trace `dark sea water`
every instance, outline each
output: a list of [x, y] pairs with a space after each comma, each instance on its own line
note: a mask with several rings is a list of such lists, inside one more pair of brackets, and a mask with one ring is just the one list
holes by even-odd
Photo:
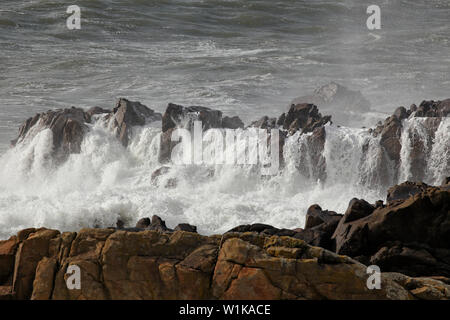
[[[401, 105], [408, 106], [426, 99], [450, 99], [450, 0], [311, 1], [235, 0], [112, 0], [79, 0], [63, 1], [41, 0], [0, 0], [0, 240], [24, 228], [45, 226], [65, 231], [76, 231], [83, 227], [114, 226], [118, 218], [133, 227], [138, 219], [156, 214], [166, 220], [169, 228], [183, 222], [195, 224], [201, 234], [222, 233], [238, 225], [260, 222], [284, 228], [303, 227], [307, 208], [315, 203], [326, 209], [343, 213], [354, 196], [372, 202], [386, 197], [384, 186], [366, 183], [379, 173], [379, 162], [384, 160], [379, 141], [360, 126], [371, 126]], [[10, 150], [9, 141], [16, 137], [19, 124], [36, 113], [56, 108], [99, 106], [112, 109], [118, 96], [136, 100], [162, 113], [169, 102], [187, 105], [200, 105], [222, 110], [227, 115], [238, 115], [247, 123], [264, 115], [277, 116], [286, 111], [291, 100], [331, 81], [335, 81], [354, 90], [359, 90], [370, 100], [373, 110], [349, 127], [334, 125], [326, 126], [326, 140], [322, 154], [326, 163], [327, 181], [321, 181], [311, 174], [317, 164], [308, 160], [307, 135], [288, 137], [284, 146], [285, 169], [277, 175], [264, 180], [250, 168], [239, 166], [216, 166], [212, 178], [208, 167], [174, 166], [163, 179], [176, 179], [177, 187], [169, 189], [151, 182], [152, 172], [160, 167], [157, 154], [160, 128], [151, 126], [135, 127], [128, 147], [124, 148], [101, 120], [92, 124], [84, 137], [79, 154], [72, 154], [64, 164], [54, 164], [51, 157], [52, 137], [51, 130], [44, 130]], [[430, 146], [422, 117], [405, 120], [402, 132], [401, 166], [397, 183], [411, 178], [411, 138], [418, 139], [429, 147], [424, 181], [434, 185], [450, 174], [450, 118], [443, 119]], [[381, 6], [382, 29], [371, 31], [366, 28], [367, 6], [372, 4]], [[66, 25], [68, 5], [78, 5], [81, 9], [81, 30], [68, 30]]]
[[[37, 112], [54, 108], [72, 106], [89, 107], [94, 105], [112, 107], [116, 98], [122, 96], [138, 100], [161, 112], [169, 101], [189, 105], [197, 104], [220, 109], [231, 115], [238, 114], [248, 122], [263, 115], [278, 116], [296, 96], [310, 93], [313, 89], [330, 81], [335, 81], [361, 91], [367, 96], [376, 110], [391, 111], [395, 106], [417, 103], [424, 99], [446, 98], [450, 96], [450, 0], [440, 0], [331, 1], [215, 0], [77, 0], [69, 1], [33, 0], [1, 0], [0, 12], [0, 152], [4, 152], [22, 120]], [[366, 9], [371, 3], [381, 6], [382, 30], [369, 31], [366, 26]], [[81, 7], [81, 30], [68, 30], [66, 26], [67, 8], [71, 3]]]

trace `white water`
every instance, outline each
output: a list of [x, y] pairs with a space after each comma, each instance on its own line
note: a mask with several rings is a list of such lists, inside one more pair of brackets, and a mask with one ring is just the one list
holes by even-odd
[[[160, 166], [157, 161], [160, 128], [153, 125], [135, 129], [127, 150], [120, 144], [111, 131], [102, 121], [97, 121], [84, 138], [80, 154], [74, 154], [61, 166], [55, 166], [50, 156], [52, 134], [50, 130], [44, 130], [26, 140], [0, 158], [0, 238], [5, 238], [23, 228], [44, 226], [65, 231], [75, 231], [83, 227], [114, 226], [119, 217], [132, 227], [138, 219], [156, 214], [165, 219], [169, 228], [185, 221], [198, 226], [199, 232], [204, 234], [221, 233], [240, 224], [261, 222], [279, 227], [292, 228], [303, 227], [306, 209], [316, 202], [325, 209], [343, 212], [353, 197], [363, 198], [371, 202], [385, 197], [385, 191], [367, 182], [378, 174], [377, 160], [381, 156], [378, 139], [371, 137], [366, 130], [332, 126], [326, 126], [326, 141], [323, 155], [326, 161], [327, 180], [321, 182], [314, 175], [313, 167], [317, 165], [309, 157], [306, 136], [297, 134], [287, 139], [284, 150], [286, 167], [280, 174], [264, 180], [256, 169], [248, 166], [216, 166], [214, 176], [210, 177], [211, 168], [200, 166], [176, 166], [155, 185], [151, 180], [151, 173]], [[426, 183], [439, 183], [445, 175], [449, 175], [450, 122], [447, 117], [440, 125], [431, 149], [428, 165]], [[406, 163], [408, 158], [407, 135], [403, 137], [402, 162]], [[169, 189], [164, 187], [167, 179], [177, 177], [177, 187]], [[405, 130], [417, 125], [421, 120], [406, 120]], [[407, 176], [408, 168], [407, 164], [402, 167], [402, 177]], [[369, 142], [368, 151], [363, 155], [362, 146]], [[303, 166], [307, 170], [297, 170]]]

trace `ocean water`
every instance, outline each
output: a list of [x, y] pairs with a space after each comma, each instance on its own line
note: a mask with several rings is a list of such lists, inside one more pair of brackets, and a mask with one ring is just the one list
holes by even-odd
[[[377, 141], [367, 135], [361, 126], [373, 125], [400, 105], [408, 106], [426, 99], [450, 98], [450, 0], [386, 1], [377, 4], [381, 7], [382, 30], [369, 31], [366, 26], [368, 1], [172, 0], [130, 0], [124, 1], [78, 0], [73, 3], [81, 7], [81, 30], [68, 30], [66, 26], [68, 2], [45, 0], [18, 1], [2, 0], [0, 11], [0, 239], [26, 227], [41, 226], [70, 230], [91, 226], [112, 226], [119, 217], [131, 226], [141, 217], [159, 214], [171, 228], [182, 221], [197, 225], [201, 234], [223, 232], [239, 224], [261, 222], [289, 228], [303, 226], [306, 209], [315, 202], [325, 209], [343, 211], [352, 197], [361, 197], [371, 201], [385, 198], [385, 190], [361, 182], [376, 171]], [[302, 176], [296, 169], [303, 137], [292, 137], [288, 142], [287, 169], [279, 175], [264, 181], [249, 168], [220, 167], [213, 178], [209, 178], [205, 167], [174, 168], [167, 177], [176, 176], [179, 181], [177, 188], [169, 189], [151, 184], [150, 175], [157, 166], [157, 138], [160, 130], [155, 124], [135, 130], [130, 146], [124, 150], [101, 121], [94, 124], [83, 142], [81, 154], [71, 156], [63, 166], [57, 166], [49, 159], [51, 132], [43, 131], [30, 141], [14, 149], [9, 149], [9, 141], [16, 137], [18, 128], [26, 118], [45, 110], [72, 106], [112, 108], [118, 96], [136, 100], [160, 112], [171, 102], [187, 105], [201, 105], [222, 110], [225, 115], [238, 115], [247, 123], [264, 115], [279, 116], [293, 98], [311, 93], [314, 88], [332, 81], [362, 92], [370, 101], [373, 109], [364, 123], [355, 123], [349, 128], [328, 126], [325, 152], [328, 178], [325, 182]], [[436, 183], [449, 173], [449, 126], [446, 118], [438, 130], [427, 166], [426, 183]], [[408, 140], [405, 135], [401, 178], [408, 178]], [[369, 140], [373, 153], [361, 162], [361, 145]], [[420, 120], [405, 126], [420, 132]]]

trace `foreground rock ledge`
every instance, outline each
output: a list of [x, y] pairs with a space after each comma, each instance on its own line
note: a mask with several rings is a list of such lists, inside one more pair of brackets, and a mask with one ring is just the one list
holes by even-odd
[[[153, 231], [132, 232], [112, 229], [82, 229], [79, 233], [64, 232], [46, 229], [26, 229], [0, 244], [0, 298], [5, 299], [450, 299], [449, 278], [413, 278], [397, 273], [382, 273], [381, 290], [369, 290], [366, 285], [367, 279], [366, 266], [348, 257], [337, 255], [324, 249], [308, 245], [302, 240], [281, 236], [267, 236], [256, 233], [228, 233], [221, 236], [204, 236], [194, 233], [179, 231], [172, 233]], [[68, 290], [66, 284], [66, 272], [69, 265], [77, 265], [81, 271], [81, 290]]]

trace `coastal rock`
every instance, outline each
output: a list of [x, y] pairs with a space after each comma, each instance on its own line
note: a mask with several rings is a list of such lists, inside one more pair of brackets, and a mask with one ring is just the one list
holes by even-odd
[[180, 223], [182, 224], [178, 224], [175, 228], [174, 231], [183, 231], [188, 232], [197, 233], [197, 227], [186, 223]]
[[52, 133], [53, 144], [52, 149], [53, 154], [55, 157], [64, 159], [69, 153], [79, 153], [81, 149], [81, 143], [87, 128], [86, 123], [91, 119], [82, 109], [73, 107], [68, 109], [51, 110], [41, 114], [37, 114], [33, 117], [26, 120], [19, 129], [19, 135], [15, 140], [11, 141], [11, 145], [14, 146], [28, 139], [31, 139], [44, 129], [50, 129]]
[[450, 99], [445, 99], [447, 100], [439, 101], [423, 101], [419, 106], [415, 112], [414, 116], [417, 117], [448, 117], [450, 114]]
[[251, 123], [250, 126], [250, 127], [254, 127], [262, 129], [270, 129], [277, 128], [277, 119], [275, 118], [270, 118], [267, 116], [263, 116], [262, 118], [258, 120]]
[[343, 218], [345, 223], [360, 219], [365, 217], [369, 215], [373, 212], [375, 208], [370, 204], [366, 201], [362, 199], [353, 198], [350, 202], [348, 207], [345, 213]]
[[[450, 233], [450, 191], [440, 187], [430, 187], [423, 184], [406, 183], [389, 189], [387, 206], [377, 208], [370, 214], [356, 220], [346, 221], [345, 218], [341, 220], [332, 237], [336, 245], [336, 252], [354, 257], [362, 256], [369, 257], [375, 262], [391, 271], [400, 271], [412, 276], [433, 276], [437, 275], [450, 276], [450, 257], [449, 253]], [[417, 267], [412, 267], [412, 260]]]
[[117, 103], [110, 117], [114, 120], [112, 125], [116, 130], [117, 135], [123, 146], [127, 147], [129, 138], [132, 133], [132, 126], [142, 126], [149, 122], [161, 120], [162, 118], [161, 114], [155, 112], [154, 110], [150, 109], [139, 102], [130, 101], [124, 98], [120, 98]]
[[[375, 137], [379, 137], [382, 150], [377, 163], [379, 175], [377, 180], [370, 181], [369, 183], [381, 185], [386, 187], [398, 180], [400, 172], [401, 163], [402, 135], [409, 135], [403, 140], [407, 140], [409, 144], [408, 159], [409, 172], [408, 173], [408, 179], [414, 181], [423, 181], [426, 175], [427, 162], [435, 142], [435, 134], [441, 124], [442, 118], [449, 116], [450, 103], [450, 99], [440, 101], [423, 101], [419, 107], [412, 105], [408, 111], [403, 107], [397, 108], [392, 116], [388, 117], [384, 122], [379, 124], [375, 129], [369, 129], [369, 132]], [[426, 118], [420, 121], [419, 129], [417, 129], [414, 122], [414, 118]], [[368, 149], [366, 145], [363, 150]]]
[[328, 114], [330, 114], [337, 123], [343, 125], [349, 125], [353, 122], [359, 121], [362, 119], [361, 115], [370, 111], [371, 103], [358, 91], [354, 91], [334, 82], [332, 82], [316, 89], [313, 94], [296, 98], [291, 102], [294, 104], [308, 103], [317, 105], [320, 109]]
[[165, 163], [169, 162], [173, 148], [180, 142], [176, 141], [171, 141], [173, 131], [177, 128], [183, 128], [189, 130], [193, 130], [195, 121], [201, 121], [203, 131], [214, 128], [231, 129], [243, 128], [243, 123], [239, 117], [223, 117], [222, 112], [218, 110], [211, 109], [206, 107], [196, 106], [185, 107], [177, 104], [169, 103], [162, 117], [162, 132], [161, 134], [159, 160], [161, 163]]
[[128, 145], [129, 136], [132, 132], [132, 126], [141, 126], [148, 122], [161, 120], [161, 114], [157, 113], [138, 102], [133, 102], [123, 98], [118, 100], [115, 108], [111, 111], [98, 107], [94, 107], [86, 111], [80, 108], [75, 108], [51, 110], [44, 113], [39, 113], [25, 121], [20, 128], [18, 137], [11, 142], [12, 147], [34, 138], [37, 134], [46, 129], [50, 130], [52, 134], [52, 157], [59, 161], [63, 161], [67, 158], [69, 154], [80, 153], [81, 149], [81, 144], [85, 135], [88, 130], [88, 124], [91, 123], [95, 115], [105, 115], [105, 119], [112, 121], [111, 127], [116, 131], [118, 138], [125, 147]]
[[230, 117], [226, 116], [222, 118], [222, 127], [228, 129], [235, 129], [244, 128], [244, 124], [241, 119], [237, 116]]
[[331, 116], [326, 116], [322, 117], [321, 113], [319, 113], [317, 106], [312, 104], [303, 103], [303, 104], [292, 104], [284, 119], [283, 126], [284, 129], [288, 130], [291, 134], [301, 129], [302, 134], [303, 133], [311, 132], [315, 129], [325, 125], [326, 123], [331, 122]]
[[305, 223], [305, 227], [303, 230], [299, 230], [293, 237], [304, 240], [307, 243], [314, 246], [318, 246], [329, 250], [333, 250], [333, 242], [331, 241], [331, 237], [342, 217], [343, 216], [332, 211], [324, 210], [318, 205], [311, 205], [307, 211]]
[[[60, 233], [56, 230], [36, 229], [19, 242], [17, 248], [12, 250], [16, 256], [16, 265], [13, 278], [27, 280], [28, 290], [16, 295], [8, 286], [0, 287], [0, 299], [57, 299], [61, 300], [136, 299], [234, 299], [433, 299], [450, 299], [448, 281], [445, 277], [427, 278], [414, 278], [396, 273], [383, 273], [381, 290], [368, 290], [366, 283], [367, 279], [366, 266], [350, 258], [337, 255], [322, 248], [310, 246], [301, 240], [289, 237], [265, 235], [254, 232], [227, 233], [222, 236], [202, 236], [195, 233], [180, 231], [172, 233], [150, 230], [134, 232], [109, 229], [84, 229], [77, 233]], [[77, 266], [81, 272], [82, 285], [80, 289], [68, 290], [66, 283], [68, 266]]]
[[405, 200], [416, 194], [420, 193], [424, 191], [430, 187], [426, 184], [424, 183], [420, 183], [410, 182], [408, 181], [392, 187], [388, 189], [387, 196], [387, 202], [390, 202], [398, 200]]
[[151, 225], [151, 221], [150, 218], [146, 217], [147, 218], [143, 218], [139, 220], [136, 224], [136, 228], [144, 229], [150, 226]]

